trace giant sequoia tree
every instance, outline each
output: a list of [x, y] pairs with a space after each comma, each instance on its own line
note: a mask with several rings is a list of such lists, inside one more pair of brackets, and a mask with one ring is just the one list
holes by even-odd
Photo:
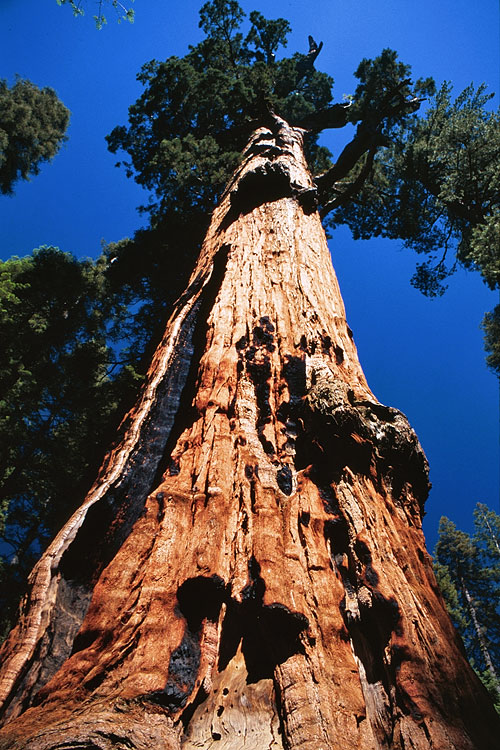
[[[196, 110], [182, 114], [203, 94], [202, 88], [176, 100], [175, 80], [165, 83], [172, 102], [164, 111], [151, 110], [149, 128], [161, 134], [177, 118], [186, 117], [186, 134], [163, 145], [170, 158], [159, 168], [129, 132], [129, 147], [152, 164], [152, 180], [170, 180], [196, 212], [218, 200], [195, 267], [169, 318], [137, 404], [128, 414], [87, 498], [50, 545], [32, 573], [18, 623], [3, 647], [0, 691], [5, 725], [0, 732], [0, 748], [211, 748], [272, 748], [326, 750], [337, 748], [444, 748], [488, 750], [498, 738], [498, 719], [486, 692], [469, 666], [445, 610], [425, 547], [420, 521], [428, 490], [427, 461], [403, 413], [378, 403], [361, 372], [317, 209], [351, 200], [366, 180], [395, 123], [412, 117], [420, 99], [394, 57], [386, 54], [388, 77], [383, 83], [373, 63], [364, 79], [378, 84], [360, 93], [357, 132], [332, 167], [314, 181], [303, 152], [305, 131], [345, 124], [346, 108], [326, 101], [316, 106], [306, 87], [317, 79], [311, 65], [320, 48], [311, 41], [311, 53], [275, 64], [274, 53], [287, 28], [268, 24], [257, 13], [246, 45], [236, 34], [237, 3], [218, 0], [201, 9], [208, 40], [190, 53], [218, 64], [221, 80], [234, 62], [234, 85], [227, 87], [228, 116], [219, 124], [216, 100], [205, 141], [198, 139]], [[220, 147], [234, 139], [234, 153], [241, 139], [249, 139], [224, 191], [204, 182], [189, 161], [194, 152], [205, 166], [234, 156]], [[249, 50], [253, 42], [259, 86], [244, 81], [240, 50]], [[231, 97], [240, 85], [251, 114], [232, 119]], [[281, 70], [288, 65], [288, 89], [274, 97]], [[312, 164], [322, 156], [310, 136], [306, 151]], [[163, 205], [157, 205], [175, 220], [179, 204]]]

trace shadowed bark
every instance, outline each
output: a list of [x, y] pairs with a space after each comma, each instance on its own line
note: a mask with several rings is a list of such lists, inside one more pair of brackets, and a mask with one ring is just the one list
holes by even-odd
[[18, 624], [1, 650], [4, 729], [0, 730], [0, 749], [134, 748], [255, 750], [422, 749], [490, 750], [498, 739], [499, 723], [487, 694], [469, 666], [446, 613], [424, 544], [420, 521], [428, 489], [426, 457], [404, 415], [376, 401], [361, 370], [315, 204], [315, 190], [302, 154], [302, 133], [276, 118], [273, 127], [256, 130], [212, 221], [190, 284], [178, 303], [153, 360], [140, 400], [122, 425], [122, 437], [108, 457], [84, 504], [59, 534], [33, 572]]

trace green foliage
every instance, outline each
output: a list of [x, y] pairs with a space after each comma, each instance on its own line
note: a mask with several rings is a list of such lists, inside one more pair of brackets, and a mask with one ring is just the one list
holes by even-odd
[[485, 349], [487, 353], [486, 361], [489, 367], [500, 377], [500, 305], [497, 305], [492, 311], [485, 314], [482, 323], [484, 334]]
[[[443, 282], [455, 269], [457, 264], [478, 270], [490, 288], [500, 287], [500, 118], [498, 114], [486, 111], [485, 106], [490, 98], [483, 87], [469, 87], [453, 102], [450, 84], [445, 84], [432, 97], [424, 117], [414, 114], [392, 126], [389, 146], [378, 153], [369, 178], [355, 201], [339, 209], [330, 219], [330, 225], [347, 222], [356, 237], [366, 238], [377, 235], [403, 240], [403, 244], [428, 258], [419, 264], [412, 283], [428, 296], [442, 295], [446, 287]], [[427, 96], [433, 91], [427, 82], [417, 82], [416, 87]]]
[[[133, 239], [125, 239], [107, 246], [104, 251], [108, 264], [106, 276], [110, 286], [110, 293], [124, 295], [134, 313], [128, 318], [127, 339], [138, 360], [136, 366], [142, 370], [149, 364], [148, 360], [163, 333], [165, 324], [174, 304], [185, 289], [197, 256], [199, 235], [206, 230], [206, 217], [200, 214], [197, 221], [189, 222], [171, 220], [168, 225], [160, 224], [154, 229], [137, 231]], [[177, 251], [182, 246], [183, 252]]]
[[500, 713], [500, 552], [500, 516], [483, 504], [478, 503], [474, 512], [475, 532], [473, 538], [461, 531], [447, 518], [442, 517], [439, 527], [439, 537], [435, 551], [435, 573], [452, 619], [463, 640], [468, 657], [489, 691]]
[[500, 571], [500, 516], [483, 503], [477, 503], [474, 513], [474, 524], [475, 530], [474, 539], [480, 550], [482, 558], [483, 564], [487, 564], [492, 568]]
[[[375, 123], [380, 119], [380, 114], [386, 111], [388, 116], [384, 119], [382, 133], [387, 137], [394, 137], [397, 133], [405, 130], [408, 121], [414, 118], [414, 110], [418, 109], [419, 97], [435, 94], [435, 84], [433, 78], [419, 79], [414, 85], [411, 80], [411, 67], [398, 60], [397, 53], [390, 49], [384, 49], [376, 59], [363, 59], [354, 74], [359, 81], [352, 99], [352, 104], [349, 110], [350, 120], [355, 123], [363, 120]], [[397, 104], [414, 101], [415, 106], [401, 109]]]
[[[124, 162], [128, 174], [156, 196], [145, 209], [151, 213], [153, 226], [176, 215], [211, 211], [236, 165], [252, 129], [266, 120], [271, 110], [296, 123], [305, 115], [329, 105], [332, 99], [332, 78], [311, 68], [301, 76], [296, 65], [306, 56], [300, 55], [275, 61], [275, 54], [285, 45], [290, 26], [284, 19], [269, 21], [256, 11], [250, 14], [250, 28], [246, 38], [239, 30], [244, 13], [234, 0], [218, 0], [204, 4], [200, 12], [200, 26], [207, 36], [183, 58], [171, 57], [164, 62], [152, 61], [144, 65], [138, 79], [145, 87], [144, 94], [129, 108], [129, 127], [117, 127], [107, 138], [111, 152], [125, 151], [131, 160]], [[313, 166], [326, 167], [325, 151], [319, 149], [313, 135], [309, 143], [309, 155]]]
[[436, 560], [434, 563], [434, 570], [436, 577], [438, 583], [446, 603], [448, 611], [455, 625], [460, 633], [465, 632], [467, 625], [467, 619], [461, 604], [457, 588], [453, 579], [447, 566], [442, 564]]
[[28, 572], [44, 546], [78, 504], [94, 478], [107, 443], [113, 436], [120, 414], [136, 392], [137, 363], [123, 351], [124, 336], [132, 344], [126, 322], [129, 298], [124, 294], [113, 293], [112, 283], [107, 279], [108, 261], [103, 257], [96, 262], [80, 261], [54, 248], [45, 247], [24, 258], [13, 258], [0, 264], [0, 338], [3, 344], [0, 371], [0, 564], [0, 630], [12, 618]]
[[[333, 78], [314, 69], [315, 52], [281, 57], [291, 27], [285, 19], [267, 20], [259, 11], [250, 12], [246, 35], [243, 30], [245, 15], [236, 0], [209, 0], [200, 10], [200, 27], [206, 36], [184, 56], [146, 63], [138, 77], [145, 91], [129, 110], [129, 125], [116, 127], [107, 138], [111, 152], [124, 152], [128, 158], [119, 162], [152, 196], [143, 210], [149, 213], [153, 229], [191, 218], [204, 228], [206, 221], [200, 219], [211, 212], [237, 162], [251, 130], [266, 123], [270, 111], [310, 130], [305, 147], [312, 172], [317, 175], [319, 205], [327, 228], [347, 223], [356, 238], [367, 238], [378, 235], [403, 240], [404, 245], [427, 257], [418, 264], [412, 283], [429, 296], [442, 294], [445, 281], [457, 264], [479, 270], [487, 284], [494, 289], [500, 281], [499, 194], [500, 137], [498, 115], [485, 111], [489, 96], [483, 87], [469, 87], [453, 102], [449, 84], [445, 84], [437, 91], [432, 78], [411, 81], [411, 69], [387, 48], [376, 58], [362, 60], [355, 73], [359, 82], [342, 119], [342, 105], [333, 105]], [[318, 133], [326, 127], [338, 127], [348, 121], [357, 126], [355, 137], [342, 150], [332, 167], [331, 154], [318, 144]], [[419, 112], [423, 101], [427, 101], [424, 115]], [[487, 319], [488, 331], [492, 331], [491, 319]]]
[[[116, 15], [119, 24], [123, 19], [133, 24], [135, 15], [133, 8], [124, 6], [119, 0], [96, 0], [95, 4], [97, 7], [97, 13], [93, 16], [96, 26], [100, 30], [107, 22], [107, 18], [104, 14], [104, 8], [106, 5], [111, 7]], [[58, 5], [68, 4], [75, 16], [83, 16], [85, 13], [84, 8], [85, 0], [56, 0]]]
[[15, 182], [20, 179], [29, 180], [30, 175], [39, 174], [41, 163], [52, 159], [66, 139], [65, 134], [69, 121], [69, 112], [60, 101], [54, 91], [49, 88], [40, 89], [31, 82], [18, 78], [10, 89], [5, 80], [0, 79], [0, 193], [11, 194]]

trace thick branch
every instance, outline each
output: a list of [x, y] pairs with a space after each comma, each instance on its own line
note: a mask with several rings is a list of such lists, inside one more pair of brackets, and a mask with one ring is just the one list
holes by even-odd
[[[369, 112], [366, 117], [359, 122], [354, 138], [344, 148], [335, 164], [327, 171], [315, 179], [319, 194], [325, 196], [334, 184], [345, 178], [367, 151], [371, 154], [367, 161], [368, 168], [364, 167], [359, 175], [340, 202], [343, 203], [354, 196], [361, 188], [369, 174], [374, 158], [377, 149], [382, 146], [388, 146], [391, 141], [381, 130], [388, 119], [394, 119], [413, 111], [419, 108], [422, 99], [414, 97], [409, 100], [405, 99], [400, 90], [410, 82], [406, 79], [388, 91], [376, 112]], [[337, 200], [333, 199], [326, 202], [322, 211], [322, 217], [340, 204]]]
[[320, 193], [324, 194], [337, 182], [346, 177], [356, 164], [367, 151], [371, 151], [375, 154], [377, 147], [390, 145], [387, 137], [363, 121], [358, 126], [355, 137], [344, 148], [335, 164], [326, 172], [314, 179]]
[[329, 107], [316, 111], [304, 116], [297, 124], [300, 127], [314, 132], [318, 132], [327, 129], [344, 127], [348, 121], [347, 114], [350, 103], [338, 103]]
[[325, 204], [320, 211], [320, 217], [323, 218], [331, 211], [345, 204], [350, 200], [358, 193], [365, 182], [372, 169], [377, 147], [373, 147], [369, 152], [366, 161], [355, 180], [342, 191], [339, 190], [337, 195]]

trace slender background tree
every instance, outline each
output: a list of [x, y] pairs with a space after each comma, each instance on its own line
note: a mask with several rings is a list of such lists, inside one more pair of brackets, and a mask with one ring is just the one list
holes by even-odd
[[500, 712], [500, 516], [483, 504], [478, 503], [474, 512], [475, 533], [472, 537], [456, 528], [455, 524], [445, 517], [441, 518], [438, 540], [435, 551], [435, 571], [449, 610], [455, 625], [462, 636], [468, 657], [490, 692]]

